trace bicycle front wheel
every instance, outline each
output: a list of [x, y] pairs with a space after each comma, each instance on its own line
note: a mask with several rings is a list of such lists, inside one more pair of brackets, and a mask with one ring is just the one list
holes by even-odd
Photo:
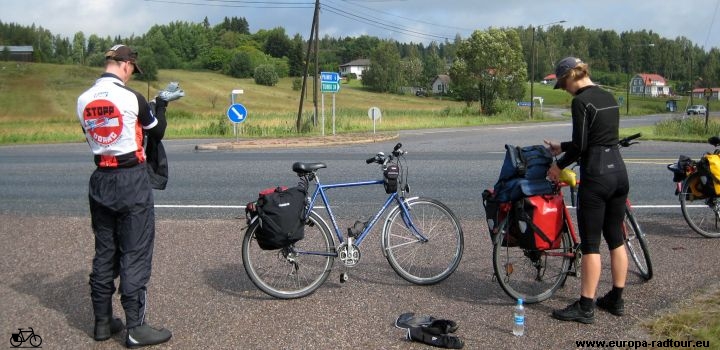
[[[703, 180], [704, 175], [696, 173], [691, 175], [683, 182], [679, 196], [682, 213], [689, 226], [695, 231], [704, 237], [715, 238], [720, 237], [720, 201], [718, 197], [712, 196], [708, 198], [699, 198], [694, 195], [690, 185]], [[707, 178], [704, 183], [712, 183], [712, 179]]]
[[41, 345], [42, 341], [41, 337], [38, 335], [32, 335], [29, 340], [30, 344], [34, 347], [38, 347]]
[[561, 233], [561, 242], [557, 249], [540, 250], [526, 249], [516, 245], [514, 239], [509, 239], [509, 220], [506, 219], [500, 226], [494, 239], [493, 258], [493, 264], [495, 276], [503, 290], [511, 297], [516, 300], [521, 298], [526, 304], [535, 303], [544, 301], [553, 295], [555, 291], [563, 285], [570, 270], [570, 265], [575, 257], [573, 245], [569, 232], [565, 227]]
[[630, 207], [626, 206], [626, 213], [623, 228], [625, 239], [625, 244], [631, 257], [638, 269], [640, 275], [645, 281], [650, 280], [653, 276], [653, 269], [649, 251], [646, 237], [635, 217]]
[[309, 295], [322, 285], [329, 275], [336, 255], [333, 238], [327, 225], [315, 212], [311, 212], [304, 230], [305, 237], [289, 247], [275, 250], [262, 250], [256, 241], [255, 234], [259, 228], [257, 221], [249, 226], [244, 237], [242, 247], [242, 257], [245, 270], [248, 276], [255, 286], [267, 294], [277, 298], [286, 299], [300, 298]]
[[[383, 253], [391, 266], [399, 276], [410, 282], [421, 285], [435, 284], [449, 277], [457, 268], [462, 257], [464, 246], [463, 232], [458, 220], [450, 209], [438, 200], [427, 198], [411, 198], [404, 201], [409, 210], [409, 218], [397, 205], [391, 212], [385, 222], [382, 234], [382, 245]], [[415, 233], [416, 229], [422, 237]]]

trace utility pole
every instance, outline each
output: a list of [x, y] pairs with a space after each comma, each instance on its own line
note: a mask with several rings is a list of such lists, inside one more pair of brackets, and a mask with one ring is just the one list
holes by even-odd
[[[307, 78], [309, 70], [310, 55], [313, 45], [315, 48], [315, 64], [317, 67], [317, 36], [316, 36], [319, 19], [319, 9], [320, 5], [319, 0], [316, 0], [314, 14], [311, 26], [311, 30], [306, 53], [305, 66], [303, 77], [300, 100], [298, 114], [296, 122], [296, 129], [299, 134], [301, 132], [303, 107], [305, 94], [307, 85]], [[315, 114], [314, 119], [317, 115], [317, 90], [316, 83], [314, 83], [314, 98]], [[315, 81], [317, 74], [313, 74]], [[312, 44], [315, 39], [315, 45]]]
[[555, 21], [557, 22], [548, 23], [536, 26], [532, 26], [532, 30], [531, 53], [531, 66], [530, 89], [530, 119], [533, 119], [534, 111], [534, 88], [535, 68], [536, 64], [537, 56], [535, 45], [535, 37], [536, 27], [541, 28], [544, 26], [565, 23], [565, 20]]

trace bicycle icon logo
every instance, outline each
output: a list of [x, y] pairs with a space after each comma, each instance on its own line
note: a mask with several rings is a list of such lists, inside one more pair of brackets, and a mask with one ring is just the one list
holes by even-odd
[[29, 341], [30, 345], [35, 348], [40, 347], [42, 342], [42, 338], [34, 332], [33, 328], [29, 326], [29, 330], [24, 330], [20, 327], [18, 333], [13, 333], [10, 339], [11, 346], [16, 348], [20, 346], [23, 342]]

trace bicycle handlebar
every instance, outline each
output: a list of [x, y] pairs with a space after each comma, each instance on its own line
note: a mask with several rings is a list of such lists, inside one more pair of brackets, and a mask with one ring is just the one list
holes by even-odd
[[636, 133], [636, 134], [629, 136], [620, 140], [618, 143], [621, 147], [628, 147], [633, 144], [637, 144], [639, 142], [630, 142], [633, 140], [638, 138], [642, 136], [641, 133]]
[[387, 163], [388, 161], [393, 159], [393, 157], [398, 157], [407, 153], [406, 151], [402, 150], [402, 143], [397, 143], [393, 149], [390, 156], [386, 156], [383, 152], [379, 152], [373, 157], [366, 159], [366, 164], [377, 163], [383, 165]]

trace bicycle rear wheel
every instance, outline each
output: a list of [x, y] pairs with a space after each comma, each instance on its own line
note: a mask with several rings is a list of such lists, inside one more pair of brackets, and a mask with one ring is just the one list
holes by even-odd
[[312, 212], [305, 227], [303, 239], [289, 247], [276, 250], [262, 250], [256, 241], [255, 234], [258, 229], [257, 221], [250, 225], [246, 231], [242, 246], [242, 257], [245, 270], [248, 276], [255, 286], [267, 294], [277, 298], [286, 299], [300, 298], [309, 295], [322, 285], [328, 277], [332, 267], [336, 253], [333, 239], [325, 222], [316, 213]]
[[626, 212], [623, 229], [625, 236], [625, 245], [639, 271], [639, 275], [645, 280], [650, 280], [653, 276], [653, 269], [649, 251], [645, 234], [640, 227], [630, 207], [626, 206]]
[[[458, 220], [450, 209], [438, 200], [427, 198], [412, 198], [405, 201], [409, 209], [411, 220], [409, 220], [397, 205], [390, 213], [384, 225], [382, 236], [382, 243], [383, 253], [391, 266], [399, 276], [410, 282], [421, 285], [435, 284], [449, 277], [457, 268], [462, 257], [464, 246], [463, 232]], [[428, 240], [423, 242], [411, 229], [408, 224], [412, 224]]]
[[[710, 238], [715, 238], [720, 237], [720, 201], [718, 197], [712, 196], [708, 198], [699, 198], [694, 195], [690, 187], [691, 184], [702, 180], [703, 175], [696, 173], [691, 175], [683, 182], [679, 198], [683, 215], [689, 226], [695, 231], [701, 235]], [[712, 179], [707, 179], [707, 182], [712, 183]]]
[[514, 242], [506, 237], [510, 220], [506, 219], [501, 223], [497, 234], [494, 238], [493, 259], [493, 265], [495, 276], [503, 290], [511, 297], [516, 300], [521, 298], [526, 303], [535, 303], [544, 301], [553, 295], [555, 291], [563, 285], [570, 270], [570, 266], [575, 256], [572, 240], [567, 228], [563, 228], [560, 245], [557, 249], [539, 250], [524, 249], [505, 242]]

